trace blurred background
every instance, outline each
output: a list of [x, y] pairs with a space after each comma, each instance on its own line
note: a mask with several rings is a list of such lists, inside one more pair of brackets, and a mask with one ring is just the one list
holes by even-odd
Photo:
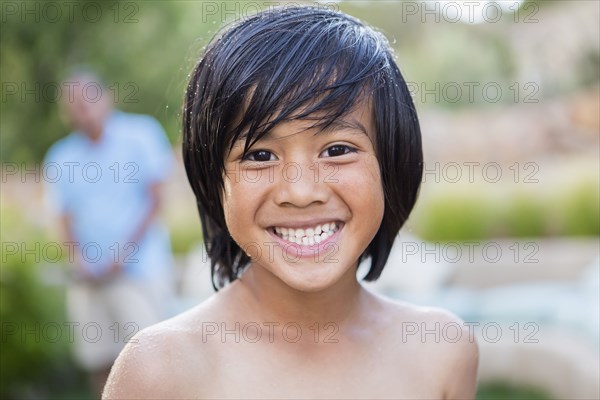
[[[471, 325], [481, 347], [479, 399], [529, 399], [598, 398], [600, 367], [599, 300], [600, 170], [600, 78], [599, 3], [595, 1], [344, 1], [312, 3], [352, 14], [382, 31], [396, 50], [398, 64], [412, 92], [419, 113], [424, 143], [425, 174], [418, 204], [398, 239], [382, 279], [369, 286], [380, 293], [421, 304], [447, 307]], [[176, 263], [177, 295], [171, 308], [174, 315], [212, 294], [209, 270], [193, 195], [188, 185], [180, 158], [180, 108], [188, 73], [206, 44], [224, 23], [287, 1], [72, 1], [68, 2], [4, 1], [1, 6], [0, 49], [1, 92], [0, 149], [2, 168], [0, 222], [2, 247], [0, 314], [2, 323], [0, 396], [7, 399], [38, 398], [92, 398], [82, 372], [70, 356], [69, 336], [43, 330], [51, 323], [66, 323], [64, 310], [67, 261], [47, 244], [62, 242], [59, 227], [44, 200], [44, 177], [40, 165], [49, 146], [71, 131], [60, 116], [59, 101], [69, 90], [60, 83], [73, 65], [87, 64], [102, 76], [119, 110], [152, 115], [164, 125], [179, 163], [163, 194], [162, 218], [169, 226]]]

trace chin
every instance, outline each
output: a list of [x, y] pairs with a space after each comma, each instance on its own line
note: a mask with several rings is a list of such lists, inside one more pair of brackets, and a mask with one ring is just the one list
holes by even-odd
[[291, 266], [285, 263], [285, 271], [278, 270], [277, 277], [288, 286], [300, 292], [313, 293], [323, 291], [333, 287], [341, 281], [349, 273], [348, 268], [343, 268], [341, 263], [336, 262], [330, 264], [296, 265]]

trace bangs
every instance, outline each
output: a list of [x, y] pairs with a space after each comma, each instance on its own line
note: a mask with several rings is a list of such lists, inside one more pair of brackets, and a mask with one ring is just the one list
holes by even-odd
[[[381, 75], [390, 68], [385, 47], [381, 46], [382, 36], [345, 17], [337, 19], [317, 13], [288, 21], [279, 19], [276, 28], [266, 29], [263, 19], [271, 17], [268, 12], [253, 21], [246, 22], [243, 33], [234, 29], [219, 42], [223, 47], [219, 52], [222, 56], [236, 53], [250, 55], [245, 61], [243, 57], [229, 57], [230, 63], [224, 63], [222, 93], [226, 101], [222, 103], [225, 120], [236, 121], [235, 125], [229, 128], [224, 136], [227, 146], [226, 150], [230, 151], [235, 142], [241, 139], [245, 140], [244, 153], [273, 127], [281, 122], [297, 119], [315, 120], [313, 127], [326, 128], [339, 118], [351, 112], [354, 106], [369, 95], [382, 82]], [[236, 49], [227, 49], [231, 44]]]

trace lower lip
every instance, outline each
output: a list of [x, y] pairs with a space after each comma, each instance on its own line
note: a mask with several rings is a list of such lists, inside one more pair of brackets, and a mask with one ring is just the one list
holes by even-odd
[[302, 258], [315, 257], [322, 255], [323, 257], [327, 257], [327, 253], [331, 251], [336, 246], [335, 243], [337, 241], [340, 234], [345, 225], [341, 223], [335, 233], [323, 241], [317, 244], [308, 246], [298, 244], [290, 242], [284, 240], [269, 229], [268, 232], [281, 246], [284, 252], [288, 254], [290, 260]]

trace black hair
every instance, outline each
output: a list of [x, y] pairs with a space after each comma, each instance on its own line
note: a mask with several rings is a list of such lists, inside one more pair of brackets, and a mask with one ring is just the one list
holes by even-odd
[[254, 143], [278, 123], [293, 119], [317, 119], [315, 126], [326, 127], [338, 118], [348, 114], [360, 100], [367, 96], [372, 103], [376, 136], [375, 151], [378, 159], [385, 198], [385, 209], [381, 227], [358, 261], [371, 257], [371, 266], [364, 279], [370, 281], [378, 279], [387, 260], [395, 238], [415, 204], [422, 175], [423, 161], [419, 123], [410, 92], [393, 58], [392, 50], [384, 36], [351, 16], [324, 8], [296, 6], [270, 9], [239, 21], [212, 40], [192, 72], [185, 95], [183, 109], [183, 157], [188, 179], [195, 194], [203, 229], [203, 237], [211, 263], [212, 282], [215, 290], [238, 278], [250, 260], [229, 234], [220, 197], [224, 187], [225, 158], [236, 140], [244, 131], [245, 137], [244, 156]]

